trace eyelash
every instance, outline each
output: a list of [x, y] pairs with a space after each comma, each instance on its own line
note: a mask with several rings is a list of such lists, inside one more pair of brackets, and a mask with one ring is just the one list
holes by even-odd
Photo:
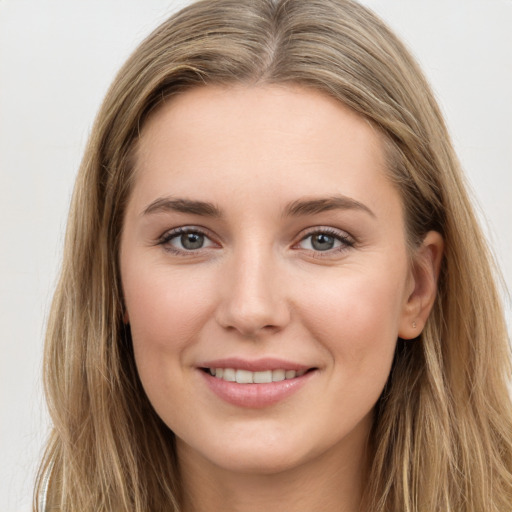
[[308, 230], [295, 246], [296, 246], [314, 235], [326, 235], [335, 239], [335, 240], [340, 242], [340, 246], [329, 250], [321, 251], [309, 250], [314, 258], [328, 258], [346, 251], [355, 246], [355, 240], [347, 233], [328, 227], [315, 227]]
[[207, 239], [211, 241], [211, 236], [204, 230], [198, 227], [192, 226], [182, 227], [176, 228], [163, 234], [159, 240], [158, 239], [157, 245], [163, 246], [165, 250], [172, 253], [180, 256], [184, 256], [192, 254], [196, 254], [204, 248], [200, 248], [195, 250], [178, 249], [172, 246], [170, 242], [175, 239], [184, 234], [196, 234], [204, 236]]
[[[323, 251], [318, 250], [304, 249], [309, 252], [316, 258], [325, 258], [345, 251], [354, 246], [355, 242], [351, 236], [345, 233], [329, 227], [314, 227], [307, 231], [293, 247], [297, 247], [298, 245], [314, 235], [325, 235], [333, 238], [340, 243], [339, 247]], [[163, 234], [157, 242], [157, 245], [161, 245], [167, 251], [180, 256], [185, 256], [198, 253], [206, 248], [192, 249], [188, 250], [184, 249], [177, 249], [170, 244], [171, 241], [184, 234], [197, 234], [203, 236], [214, 244], [206, 231], [198, 227], [192, 226], [181, 227], [176, 228]]]

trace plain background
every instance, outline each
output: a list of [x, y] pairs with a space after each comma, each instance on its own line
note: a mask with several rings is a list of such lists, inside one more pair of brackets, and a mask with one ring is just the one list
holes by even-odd
[[[45, 321], [56, 279], [70, 194], [83, 149], [98, 106], [117, 70], [132, 50], [158, 23], [187, 2], [180, 0], [0, 0], [0, 326], [2, 334], [0, 338], [0, 511], [5, 512], [28, 512], [31, 508], [31, 494], [36, 467], [50, 425], [43, 404], [40, 374]], [[364, 0], [366, 4], [378, 12], [404, 40], [419, 60], [437, 95], [479, 208], [485, 231], [502, 267], [508, 287], [512, 285], [512, 0]], [[510, 301], [506, 306], [510, 326]]]

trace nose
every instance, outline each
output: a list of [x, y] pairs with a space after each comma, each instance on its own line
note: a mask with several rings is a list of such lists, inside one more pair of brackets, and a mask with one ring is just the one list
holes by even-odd
[[283, 276], [275, 257], [270, 254], [253, 253], [233, 258], [227, 265], [227, 271], [223, 274], [222, 298], [217, 310], [217, 321], [225, 330], [236, 331], [244, 337], [253, 338], [264, 334], [281, 331], [290, 321], [290, 311], [283, 284]]

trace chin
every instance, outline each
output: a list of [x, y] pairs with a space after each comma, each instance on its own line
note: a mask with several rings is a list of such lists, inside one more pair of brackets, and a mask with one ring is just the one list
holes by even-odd
[[218, 461], [216, 465], [223, 470], [232, 473], [250, 475], [257, 475], [266, 476], [288, 473], [296, 469], [302, 465], [300, 460], [297, 460], [284, 454], [283, 456], [273, 457], [266, 457], [247, 455], [243, 457], [224, 458], [222, 461]]
[[187, 444], [182, 440], [177, 440], [178, 452], [181, 460], [184, 460], [183, 455], [195, 457], [199, 461], [206, 462], [220, 469], [231, 472], [243, 474], [259, 474], [266, 475], [275, 474], [287, 471], [299, 466], [309, 458], [301, 442], [293, 442], [289, 435], [287, 439], [277, 435], [263, 436], [248, 435], [238, 441], [231, 436], [228, 443], [221, 443], [217, 440], [211, 443], [192, 446]]
[[279, 453], [271, 453], [253, 449], [242, 452], [234, 453], [218, 461], [217, 465], [228, 471], [243, 474], [249, 474], [272, 475], [289, 471], [301, 465], [301, 457], [297, 457], [297, 453], [289, 453], [285, 452]]

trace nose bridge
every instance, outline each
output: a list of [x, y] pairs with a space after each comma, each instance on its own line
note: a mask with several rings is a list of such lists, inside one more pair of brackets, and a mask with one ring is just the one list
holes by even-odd
[[279, 261], [272, 248], [253, 240], [252, 242], [234, 249], [227, 267], [227, 273], [222, 303], [219, 309], [219, 322], [223, 327], [236, 330], [246, 336], [253, 336], [264, 330], [271, 331], [281, 330], [289, 319], [289, 314], [282, 285], [282, 281], [279, 277]]

